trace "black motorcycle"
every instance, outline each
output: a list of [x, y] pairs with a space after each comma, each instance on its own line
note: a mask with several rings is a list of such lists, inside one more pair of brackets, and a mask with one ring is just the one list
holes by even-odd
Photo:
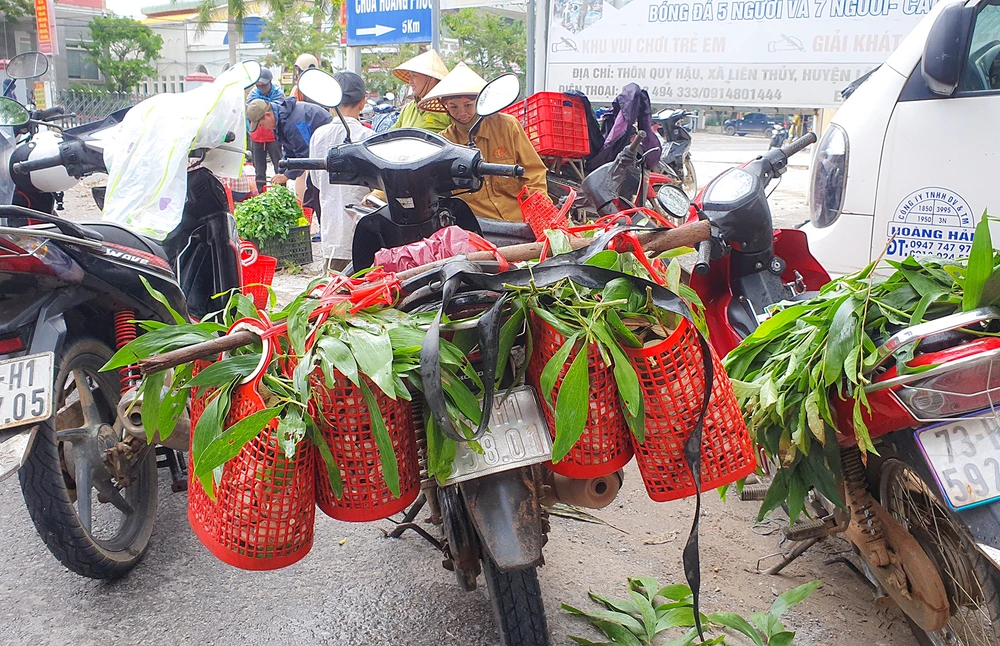
[[[191, 425], [184, 415], [164, 447], [147, 444], [140, 401], [133, 404], [139, 373], [133, 368], [123, 368], [118, 375], [101, 370], [116, 350], [138, 336], [134, 320], [174, 321], [170, 307], [184, 319], [198, 319], [223, 307], [228, 292], [242, 285], [238, 239], [225, 188], [203, 162], [215, 149], [191, 150], [182, 221], [161, 241], [112, 222], [75, 223], [53, 214], [54, 198], [46, 183], [61, 174], [76, 179], [106, 170], [100, 133], [119, 123], [117, 115], [98, 123], [56, 132], [60, 143], [46, 155], [33, 142], [31, 114], [14, 100], [0, 97], [0, 122], [23, 136], [3, 149], [3, 163], [26, 206], [0, 205], [0, 215], [9, 223], [21, 218], [40, 223], [21, 227], [0, 225], [0, 383], [6, 384], [0, 403], [0, 478], [18, 471], [25, 501], [38, 533], [56, 558], [67, 568], [87, 577], [111, 579], [123, 576], [140, 560], [148, 548], [156, 511], [158, 454], [171, 470], [176, 491], [186, 487], [184, 458], [173, 449], [187, 451]], [[260, 67], [244, 63], [252, 84]], [[153, 297], [147, 285], [166, 297], [166, 304]], [[237, 147], [228, 154], [243, 154]]]
[[690, 151], [692, 140], [689, 130], [683, 125], [683, 121], [694, 114], [684, 110], [665, 110], [653, 116], [660, 127], [659, 135], [663, 141], [663, 152], [660, 163], [669, 173], [674, 175], [680, 182], [683, 190], [689, 197], [693, 197], [697, 191], [698, 183]]

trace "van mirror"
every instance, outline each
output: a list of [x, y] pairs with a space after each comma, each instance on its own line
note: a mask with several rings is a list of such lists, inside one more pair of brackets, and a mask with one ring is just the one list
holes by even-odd
[[951, 96], [959, 85], [963, 68], [969, 49], [969, 40], [975, 17], [975, 6], [966, 7], [964, 2], [956, 2], [945, 7], [932, 25], [926, 41], [921, 64], [921, 73], [930, 90], [937, 95], [945, 97]]

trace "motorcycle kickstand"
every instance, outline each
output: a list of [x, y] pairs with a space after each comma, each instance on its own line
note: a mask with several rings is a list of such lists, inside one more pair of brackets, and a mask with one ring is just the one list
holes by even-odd
[[387, 538], [399, 539], [407, 530], [413, 531], [423, 538], [429, 543], [436, 548], [443, 551], [443, 545], [440, 540], [436, 539], [414, 521], [426, 503], [426, 494], [422, 493], [410, 507], [405, 514], [401, 522], [397, 523], [394, 529], [390, 532], [383, 532]]
[[186, 464], [183, 456], [174, 450], [163, 446], [158, 446], [156, 449], [157, 458], [162, 457], [163, 461], [157, 460], [157, 467], [161, 468], [165, 466], [169, 469], [172, 481], [171, 488], [172, 492], [176, 493], [186, 491], [188, 487], [188, 476]]
[[798, 558], [814, 545], [822, 540], [824, 537], [814, 538], [803, 541], [797, 544], [789, 554], [780, 562], [766, 571], [765, 574], [772, 575], [777, 575], [786, 567]]

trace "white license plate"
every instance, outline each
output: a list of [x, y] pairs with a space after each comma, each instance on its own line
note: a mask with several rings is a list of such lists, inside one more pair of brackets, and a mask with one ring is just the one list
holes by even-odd
[[534, 390], [528, 386], [515, 388], [507, 398], [503, 398], [504, 393], [498, 393], [495, 397], [488, 431], [479, 441], [483, 453], [476, 453], [467, 443], [459, 443], [452, 473], [445, 484], [461, 482], [516, 468], [544, 462], [551, 460], [552, 442]]
[[970, 418], [966, 420], [923, 429], [916, 432], [916, 437], [950, 506], [957, 509], [978, 505], [1000, 498], [1000, 422], [991, 418]]
[[51, 416], [53, 379], [54, 352], [44, 353], [0, 361], [0, 430], [36, 423], [47, 419]]

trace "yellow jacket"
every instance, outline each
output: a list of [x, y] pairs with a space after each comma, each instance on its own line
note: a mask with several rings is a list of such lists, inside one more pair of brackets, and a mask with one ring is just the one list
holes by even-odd
[[403, 108], [396, 122], [392, 125], [390, 129], [404, 128], [417, 128], [434, 132], [440, 132], [446, 128], [451, 124], [451, 120], [448, 114], [421, 110], [417, 106], [417, 101], [412, 101]]
[[[479, 217], [519, 222], [524, 220], [516, 197], [525, 185], [533, 195], [537, 190], [547, 196], [546, 168], [517, 119], [509, 115], [498, 113], [484, 118], [474, 138], [474, 142], [482, 154], [484, 161], [492, 163], [521, 165], [525, 170], [523, 178], [485, 177], [482, 189], [476, 192], [459, 195], [470, 207], [474, 214]], [[460, 132], [457, 124], [452, 124], [440, 134], [451, 142], [467, 145], [468, 137]]]

